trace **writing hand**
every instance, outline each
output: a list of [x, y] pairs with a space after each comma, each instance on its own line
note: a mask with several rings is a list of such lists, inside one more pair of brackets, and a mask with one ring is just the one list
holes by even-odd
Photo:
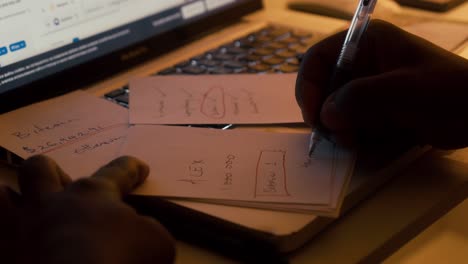
[[139, 264], [148, 263], [171, 263], [174, 258], [174, 245], [171, 236], [160, 224], [153, 219], [138, 215], [133, 209], [122, 202], [121, 197], [143, 182], [149, 173], [148, 166], [133, 157], [120, 157], [100, 169], [91, 177], [72, 182], [53, 160], [45, 156], [35, 156], [26, 160], [20, 168], [18, 177], [21, 195], [17, 194], [5, 187], [0, 187], [0, 208], [2, 215], [0, 222], [0, 245], [2, 249], [2, 263], [97, 263]]
[[301, 65], [296, 84], [296, 97], [306, 123], [313, 124], [318, 116], [323, 125], [331, 131], [335, 140], [344, 145], [364, 144], [369, 143], [374, 144], [392, 139], [401, 140], [410, 139], [420, 144], [428, 144], [441, 148], [456, 148], [468, 146], [468, 109], [465, 105], [468, 98], [468, 61], [436, 46], [425, 40], [404, 31], [384, 21], [372, 20], [361, 41], [351, 75], [351, 79], [329, 96], [323, 94], [330, 80], [346, 32], [342, 32], [323, 40], [308, 50]]

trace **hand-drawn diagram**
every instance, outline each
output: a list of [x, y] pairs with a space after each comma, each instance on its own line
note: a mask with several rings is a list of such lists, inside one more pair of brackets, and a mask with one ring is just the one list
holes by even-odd
[[261, 150], [257, 164], [256, 176], [255, 189], [254, 197], [263, 196], [290, 196], [290, 195], [287, 189], [287, 178], [285, 165], [286, 155], [286, 151], [278, 150]]
[[222, 86], [214, 86], [207, 91], [203, 96], [203, 99], [201, 105], [201, 113], [207, 117], [215, 119], [220, 119], [224, 117], [226, 113], [225, 96], [225, 92]]
[[159, 98], [159, 100], [157, 100], [156, 107], [157, 108], [156, 111], [158, 114], [160, 118], [166, 116], [166, 99], [167, 95], [163, 90], [158, 87], [155, 87], [154, 89], [154, 93], [156, 94], [155, 98]]
[[240, 77], [206, 75], [204, 76], [158, 76], [134, 80], [131, 84], [132, 89], [131, 100], [133, 106], [130, 109], [130, 124], [137, 124], [230, 124], [260, 124], [291, 123], [304, 122], [300, 110], [296, 103], [293, 92], [295, 76], [289, 75], [281, 77], [267, 76], [251, 76], [247, 75]]
[[193, 160], [188, 167], [188, 175], [185, 177], [177, 180], [177, 181], [190, 183], [191, 184], [199, 184], [207, 180], [204, 177], [205, 172], [206, 168], [206, 165], [204, 160]]

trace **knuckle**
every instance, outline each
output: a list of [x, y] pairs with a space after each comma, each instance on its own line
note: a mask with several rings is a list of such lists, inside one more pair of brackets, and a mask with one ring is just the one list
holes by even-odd
[[24, 167], [32, 167], [43, 166], [44, 164], [48, 164], [53, 163], [52, 159], [44, 155], [34, 155], [25, 160], [22, 165]]

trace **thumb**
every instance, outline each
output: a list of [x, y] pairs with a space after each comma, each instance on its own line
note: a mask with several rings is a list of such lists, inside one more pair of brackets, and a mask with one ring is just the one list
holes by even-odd
[[120, 199], [124, 195], [129, 193], [146, 179], [149, 173], [149, 167], [143, 162], [133, 157], [127, 156], [123, 156], [112, 161], [95, 172], [91, 177], [78, 180], [70, 186], [71, 191], [78, 192], [106, 194]]

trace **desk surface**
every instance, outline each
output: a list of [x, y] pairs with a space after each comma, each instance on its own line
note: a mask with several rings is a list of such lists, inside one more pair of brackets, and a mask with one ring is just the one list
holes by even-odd
[[[292, 263], [310, 263], [312, 260], [317, 263], [353, 263], [361, 261], [371, 262], [387, 257], [385, 263], [452, 263], [468, 258], [468, 226], [464, 220], [468, 218], [468, 200], [463, 202], [467, 196], [468, 178], [468, 148], [450, 153], [431, 151], [409, 167], [391, 182], [338, 221], [301, 249], [289, 256]], [[212, 252], [179, 241], [177, 263], [236, 263]], [[467, 3], [447, 13], [440, 14], [412, 9], [404, 9], [403, 11], [413, 15], [433, 16], [449, 19], [468, 22], [468, 3]], [[287, 1], [265, 1], [266, 8], [284, 8]]]
[[[381, 189], [354, 209], [345, 215], [298, 251], [290, 254], [291, 263], [351, 263], [378, 260], [390, 256], [385, 262], [392, 263], [427, 263], [456, 262], [460, 259], [468, 259], [468, 226], [464, 220], [468, 218], [468, 201], [456, 206], [467, 196], [468, 182], [468, 147], [450, 154], [433, 151], [427, 153]], [[213, 252], [179, 241], [176, 263], [236, 263]], [[441, 17], [468, 21], [468, 2], [466, 4]], [[266, 0], [266, 8], [285, 8], [286, 0]], [[436, 15], [428, 12], [419, 12], [423, 15]], [[417, 14], [418, 10], [408, 10], [411, 14]], [[433, 226], [429, 225], [439, 219]]]

